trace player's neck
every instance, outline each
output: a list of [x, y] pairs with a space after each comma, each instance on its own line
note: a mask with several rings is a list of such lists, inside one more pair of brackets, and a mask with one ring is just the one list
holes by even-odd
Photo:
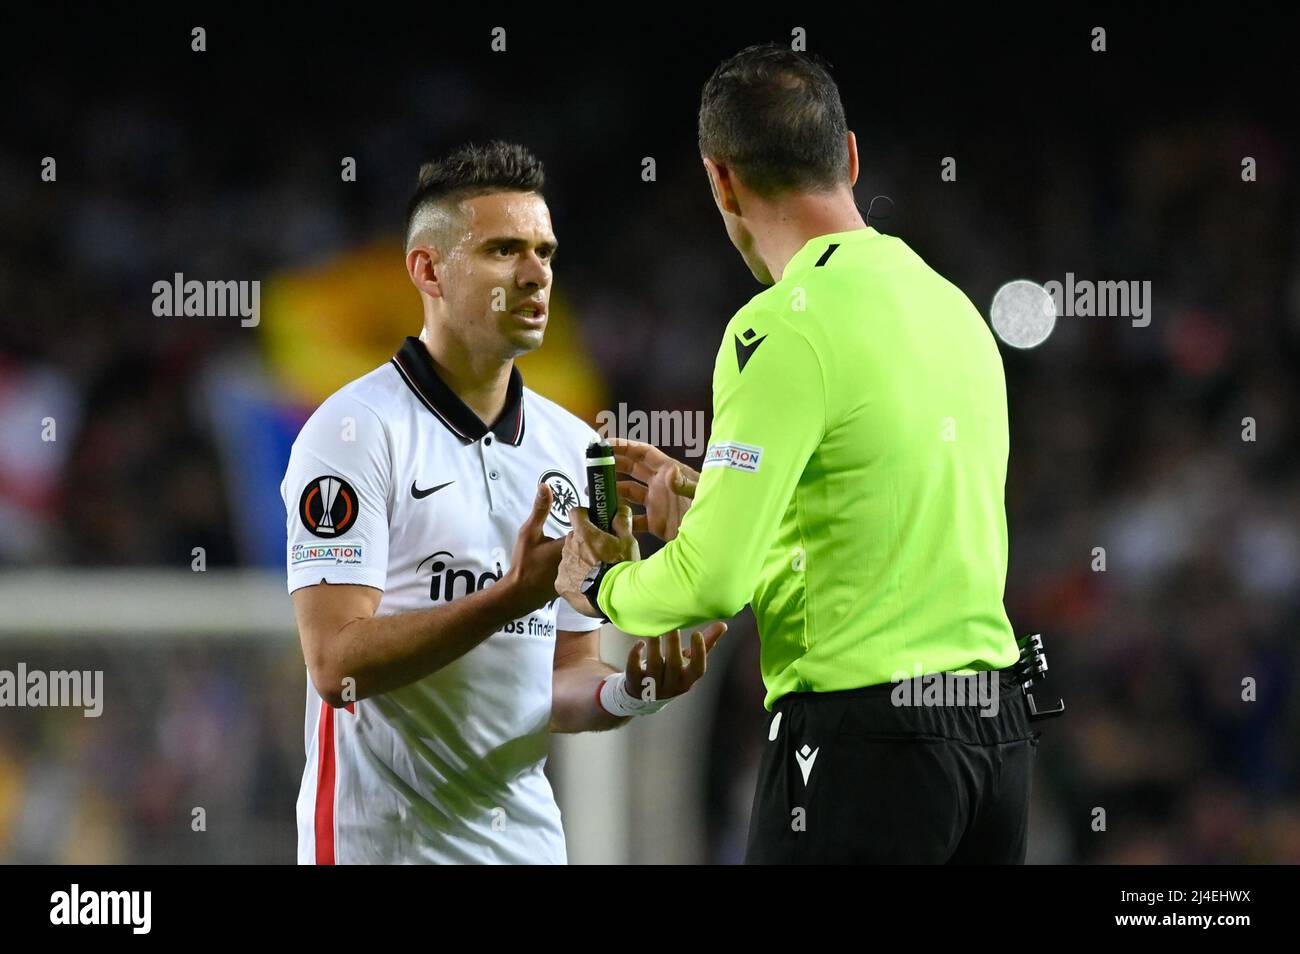
[[760, 251], [774, 281], [780, 281], [786, 267], [790, 261], [810, 240], [822, 235], [844, 232], [865, 228], [866, 224], [856, 206], [851, 192], [847, 190], [829, 194], [803, 194], [784, 199], [778, 204], [769, 204], [762, 228]]
[[421, 340], [429, 353], [439, 376], [464, 403], [487, 425], [491, 425], [501, 414], [504, 408], [513, 361], [475, 355], [472, 350], [444, 336], [432, 336], [425, 334]]

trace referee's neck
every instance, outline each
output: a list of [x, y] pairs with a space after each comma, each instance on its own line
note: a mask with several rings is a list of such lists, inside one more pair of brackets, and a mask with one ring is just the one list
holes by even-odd
[[833, 193], [802, 193], [786, 196], [774, 201], [761, 203], [761, 207], [754, 210], [753, 229], [758, 249], [775, 281], [780, 281], [789, 262], [809, 241], [823, 235], [863, 229], [866, 225], [849, 189], [844, 189]]

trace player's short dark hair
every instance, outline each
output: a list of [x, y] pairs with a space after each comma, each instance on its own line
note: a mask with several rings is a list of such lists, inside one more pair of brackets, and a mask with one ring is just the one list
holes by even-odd
[[766, 197], [788, 192], [826, 191], [850, 183], [846, 145], [847, 125], [838, 89], [826, 66], [819, 58], [773, 43], [748, 47], [719, 65], [703, 87], [699, 115], [699, 146], [701, 155], [734, 169], [749, 188]]
[[407, 206], [406, 234], [408, 246], [420, 212], [435, 206], [453, 207], [465, 199], [498, 192], [524, 192], [541, 194], [545, 180], [544, 169], [540, 160], [524, 146], [502, 141], [492, 141], [484, 145], [466, 144], [437, 160], [426, 163], [420, 168], [417, 187]]

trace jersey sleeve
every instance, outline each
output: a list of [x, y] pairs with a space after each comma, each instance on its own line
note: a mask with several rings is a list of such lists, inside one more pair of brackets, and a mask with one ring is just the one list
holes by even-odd
[[306, 423], [293, 446], [281, 491], [287, 514], [287, 572], [289, 592], [320, 583], [365, 585], [384, 590], [388, 560], [389, 521], [387, 516], [392, 466], [386, 433], [380, 418], [366, 405], [345, 395], [336, 394], [326, 401]]
[[618, 628], [635, 635], [650, 636], [736, 614], [752, 600], [767, 555], [808, 461], [824, 435], [826, 415], [825, 381], [817, 355], [804, 336], [785, 320], [742, 313], [731, 324], [716, 358], [713, 384], [714, 420], [695, 498], [675, 538], [646, 560], [618, 564], [609, 570], [598, 593], [598, 605]]
[[557, 597], [556, 604], [556, 627], [558, 631], [579, 632], [587, 632], [598, 628], [603, 625], [603, 621], [577, 612], [571, 608], [566, 600]]
[[[598, 628], [603, 625], [603, 621], [577, 612], [562, 598], [557, 598], [556, 627], [558, 631], [587, 632]], [[597, 433], [584, 425], [585, 434], [579, 436], [583, 443], [580, 449], [580, 467], [578, 475], [581, 506], [590, 507], [585, 475], [585, 452], [588, 444], [602, 439]]]

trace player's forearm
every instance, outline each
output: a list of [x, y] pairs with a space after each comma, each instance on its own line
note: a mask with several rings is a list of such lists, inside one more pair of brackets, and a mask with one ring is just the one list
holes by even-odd
[[619, 727], [629, 722], [630, 718], [614, 716], [602, 707], [597, 698], [599, 688], [605, 677], [616, 670], [597, 659], [581, 659], [554, 669], [552, 710], [549, 728], [552, 733], [573, 733], [605, 730]]
[[421, 611], [377, 617], [359, 618], [344, 625], [326, 644], [322, 657], [312, 667], [313, 681], [326, 702], [336, 707], [410, 684], [450, 664], [509, 623], [541, 607], [527, 605], [531, 600], [505, 581], [448, 603]]

